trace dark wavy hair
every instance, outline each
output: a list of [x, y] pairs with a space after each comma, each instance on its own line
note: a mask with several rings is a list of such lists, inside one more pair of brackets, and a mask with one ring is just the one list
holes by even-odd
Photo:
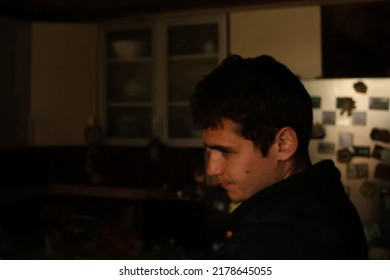
[[264, 55], [253, 58], [243, 58], [237, 55], [233, 55], [228, 57], [214, 70], [198, 83], [191, 98], [191, 111], [192, 119], [196, 126], [201, 129], [219, 126], [224, 118], [232, 120], [239, 125], [239, 133], [245, 138], [252, 141], [260, 150], [264, 156], [266, 156], [278, 130], [284, 127], [292, 127], [297, 134], [299, 144], [297, 153], [306, 156], [312, 128], [312, 102], [310, 96], [297, 76], [290, 71], [287, 67], [268, 55]]

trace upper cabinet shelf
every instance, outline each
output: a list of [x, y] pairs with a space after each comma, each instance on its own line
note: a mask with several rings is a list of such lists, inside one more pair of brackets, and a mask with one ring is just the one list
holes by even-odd
[[217, 60], [219, 56], [218, 53], [201, 53], [199, 54], [178, 55], [173, 55], [169, 56], [169, 60], [172, 61], [192, 60], [205, 59], [210, 59], [217, 58]]
[[227, 55], [226, 26], [225, 14], [205, 17], [158, 18], [139, 24], [131, 24], [117, 26], [111, 25], [104, 26], [101, 31], [102, 45], [101, 82], [101, 113], [106, 142], [114, 144], [147, 145], [152, 137], [157, 137], [167, 145], [176, 146], [201, 146], [202, 142], [199, 133], [192, 123], [190, 116], [189, 100], [197, 82], [205, 75], [211, 72], [222, 60]]
[[118, 58], [108, 58], [107, 61], [109, 63], [140, 63], [145, 62], [143, 63], [148, 63], [152, 62], [153, 58], [151, 57], [120, 57]]

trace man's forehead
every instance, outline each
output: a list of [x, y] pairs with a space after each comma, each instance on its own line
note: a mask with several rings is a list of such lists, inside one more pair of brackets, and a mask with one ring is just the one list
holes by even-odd
[[238, 133], [239, 132], [241, 131], [241, 124], [230, 119], [225, 117], [221, 117], [213, 124], [207, 128], [206, 129], [214, 130], [225, 129], [231, 130]]

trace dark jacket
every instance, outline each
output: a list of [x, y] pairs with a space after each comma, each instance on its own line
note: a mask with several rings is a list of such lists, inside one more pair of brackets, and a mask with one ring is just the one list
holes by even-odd
[[229, 216], [227, 229], [231, 234], [222, 247], [210, 258], [215, 259], [311, 259], [367, 259], [367, 245], [361, 222], [356, 210], [345, 193], [343, 186], [340, 180], [340, 173], [331, 160], [327, 160], [316, 164], [304, 171], [294, 175], [261, 191], [244, 202]]

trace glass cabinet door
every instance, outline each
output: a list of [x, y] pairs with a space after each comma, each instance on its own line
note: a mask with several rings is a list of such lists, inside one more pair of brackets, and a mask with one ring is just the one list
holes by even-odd
[[190, 115], [189, 102], [190, 97], [194, 90], [196, 85], [201, 79], [205, 75], [211, 72], [218, 64], [220, 60], [219, 31], [219, 23], [216, 21], [210, 22], [199, 22], [180, 24], [174, 24], [168, 25], [167, 32], [168, 39], [167, 54], [167, 76], [168, 106], [167, 110], [168, 118], [168, 138], [172, 139], [177, 138], [200, 138], [199, 132], [192, 123]]
[[211, 72], [226, 55], [226, 23], [225, 14], [212, 16], [163, 18], [151, 19], [125, 26], [109, 24], [102, 29], [102, 50], [103, 55], [101, 88], [102, 92], [101, 114], [106, 143], [132, 145], [147, 145], [152, 137], [158, 137], [169, 146], [202, 146], [199, 130], [194, 127], [190, 116], [189, 99], [194, 90], [195, 86], [203, 76]]
[[105, 47], [106, 55], [104, 95], [105, 97], [105, 121], [106, 137], [113, 139], [143, 139], [150, 138], [152, 134], [153, 96], [153, 79], [152, 28], [128, 28], [126, 29], [109, 29], [105, 34]]

